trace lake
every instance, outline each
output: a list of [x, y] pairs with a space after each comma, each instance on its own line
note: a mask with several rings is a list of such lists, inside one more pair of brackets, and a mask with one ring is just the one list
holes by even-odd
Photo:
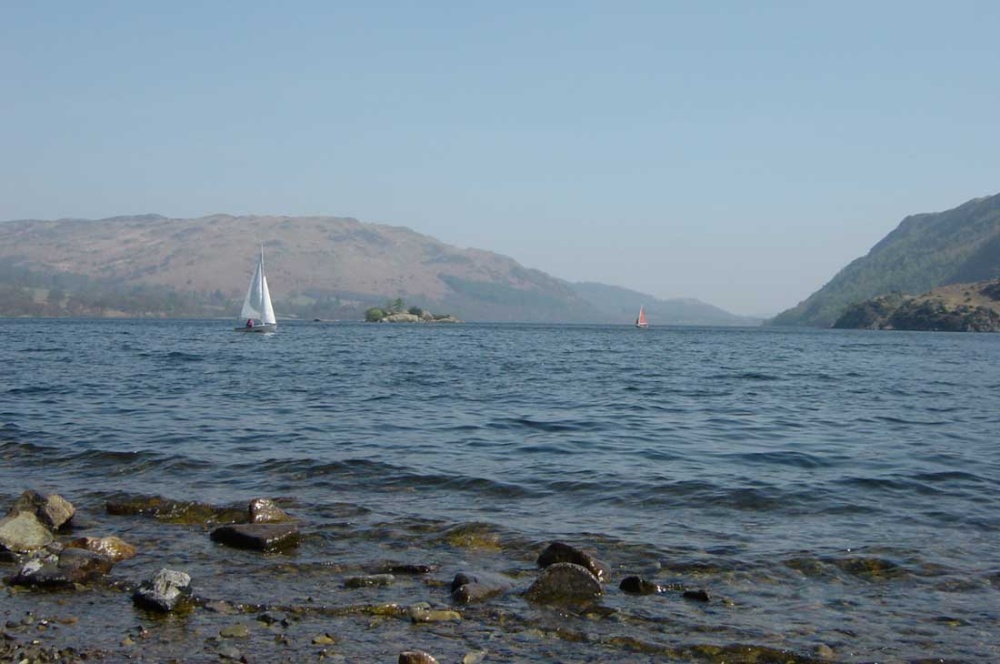
[[[1000, 652], [1000, 335], [779, 329], [488, 324], [430, 325], [282, 322], [275, 335], [235, 334], [227, 321], [1, 319], [0, 497], [7, 506], [25, 489], [61, 494], [79, 510], [72, 535], [116, 535], [139, 548], [139, 556], [114, 566], [111, 582], [71, 593], [10, 592], [1, 605], [8, 620], [30, 610], [53, 617], [46, 639], [101, 648], [113, 659], [143, 647], [147, 657], [218, 661], [220, 647], [235, 647], [251, 661], [299, 661], [318, 657], [393, 662], [400, 651], [419, 647], [443, 661], [730, 661], [782, 652], [794, 661], [999, 661]], [[303, 543], [291, 553], [267, 555], [224, 548], [208, 540], [212, 524], [169, 523], [152, 517], [109, 515], [105, 503], [121, 496], [151, 496], [216, 505], [245, 505], [251, 498], [271, 497], [302, 522]], [[537, 555], [553, 540], [589, 551], [613, 570], [600, 601], [585, 607], [529, 603], [520, 593], [538, 576]], [[136, 610], [123, 589], [163, 567], [186, 571], [198, 596], [236, 607], [156, 620]], [[483, 603], [455, 607], [448, 590], [455, 573], [472, 570], [504, 575], [515, 589]], [[347, 589], [343, 579], [367, 572], [380, 560], [425, 565], [434, 570], [380, 588]], [[422, 603], [461, 611], [462, 621], [420, 626], [371, 608]], [[633, 574], [657, 583], [664, 592], [638, 596], [619, 590], [620, 580]], [[233, 623], [246, 623], [251, 634], [229, 643], [218, 630]], [[268, 610], [291, 617], [283, 627], [257, 619]], [[709, 602], [686, 600], [683, 590], [705, 590]], [[150, 636], [143, 643], [127, 644], [138, 625]], [[312, 642], [322, 632], [336, 639], [332, 646]], [[4, 577], [18, 568], [0, 561]]]

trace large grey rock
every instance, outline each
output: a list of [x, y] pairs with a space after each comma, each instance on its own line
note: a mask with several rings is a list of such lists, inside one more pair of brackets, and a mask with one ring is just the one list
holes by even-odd
[[44, 495], [32, 490], [28, 490], [23, 493], [13, 505], [8, 513], [12, 516], [22, 513], [33, 513], [41, 523], [52, 530], [57, 530], [70, 521], [75, 513], [75, 508], [71, 503], [57, 494]]
[[292, 523], [284, 523], [272, 524], [235, 524], [223, 526], [215, 529], [210, 536], [213, 541], [236, 548], [270, 552], [283, 550], [297, 546], [300, 541], [300, 535], [298, 527]]
[[573, 563], [585, 567], [601, 582], [607, 582], [610, 577], [610, 568], [590, 554], [570, 545], [557, 541], [549, 545], [538, 558], [537, 562], [538, 566], [544, 568], [557, 563]]
[[31, 512], [20, 512], [20, 513], [0, 519], [0, 548], [17, 553], [27, 553], [41, 549], [53, 542], [54, 538], [52, 532]]
[[106, 556], [88, 550], [76, 548], [66, 548], [59, 553], [33, 559], [28, 561], [11, 580], [12, 585], [57, 589], [69, 588], [88, 582], [109, 572], [114, 562]]
[[525, 597], [530, 600], [540, 602], [581, 601], [591, 600], [599, 597], [604, 593], [601, 584], [595, 576], [586, 568], [578, 564], [560, 562], [547, 566], [526, 592]]
[[162, 569], [151, 579], [143, 582], [133, 595], [133, 602], [141, 608], [167, 613], [174, 610], [186, 596], [190, 594], [190, 576], [183, 572], [166, 569]]

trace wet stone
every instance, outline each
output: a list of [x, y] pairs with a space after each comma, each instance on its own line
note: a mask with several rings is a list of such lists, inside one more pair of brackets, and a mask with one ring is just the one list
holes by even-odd
[[545, 602], [572, 601], [590, 600], [599, 597], [603, 594], [602, 586], [596, 577], [585, 567], [572, 563], [561, 562], [547, 566], [526, 592], [526, 598], [532, 601]]
[[599, 582], [607, 582], [610, 577], [610, 568], [590, 554], [570, 545], [558, 541], [550, 544], [540, 555], [537, 561], [538, 567], [545, 568], [556, 563], [572, 563], [586, 568], [596, 577]]
[[43, 525], [52, 530], [57, 530], [69, 522], [75, 512], [74, 505], [57, 494], [44, 495], [34, 491], [30, 490], [24, 492], [14, 504], [8, 514], [12, 516], [21, 513], [27, 513], [34, 514]]
[[398, 664], [437, 664], [437, 660], [430, 654], [419, 650], [410, 650], [401, 652], [398, 658]]
[[451, 585], [451, 592], [453, 600], [462, 604], [481, 602], [503, 593], [513, 588], [513, 582], [506, 577], [496, 574], [481, 572], [474, 573], [466, 572], [459, 572], [454, 578]]
[[190, 576], [182, 572], [162, 568], [152, 579], [143, 582], [133, 595], [133, 602], [141, 608], [163, 612], [169, 612], [175, 610], [181, 602], [190, 592]]
[[28, 512], [24, 512], [0, 519], [0, 549], [4, 549], [18, 553], [27, 553], [41, 549], [53, 542], [54, 538], [50, 531], [38, 518], [35, 514]]
[[682, 593], [682, 597], [689, 600], [701, 602], [709, 602], [709, 597], [706, 591], [702, 589], [697, 590], [687, 590]]
[[53, 589], [71, 588], [78, 584], [82, 584], [104, 575], [112, 568], [114, 562], [109, 558], [97, 553], [81, 549], [67, 548], [59, 554], [36, 558], [27, 562], [11, 580], [12, 585], [26, 586]]
[[654, 583], [637, 576], [630, 576], [623, 579], [619, 585], [620, 590], [627, 593], [643, 595], [656, 594], [661, 592], [661, 587]]
[[218, 543], [235, 548], [268, 552], [284, 550], [298, 546], [300, 539], [299, 528], [293, 524], [233, 524], [219, 527], [212, 531], [210, 536], [212, 540]]
[[344, 586], [351, 589], [370, 587], [386, 587], [395, 583], [395, 577], [390, 574], [376, 574], [364, 576], [347, 578], [344, 582]]
[[136, 549], [119, 538], [114, 536], [109, 536], [101, 538], [84, 537], [73, 540], [65, 545], [69, 548], [76, 548], [88, 550], [103, 555], [116, 562], [133, 558], [138, 554]]
[[249, 638], [250, 634], [249, 628], [245, 625], [241, 623], [227, 626], [222, 628], [219, 633], [222, 638]]
[[178, 501], [156, 496], [127, 496], [106, 501], [106, 510], [110, 515], [129, 516], [150, 516], [162, 521], [179, 524], [192, 525], [204, 525], [222, 523], [242, 523], [247, 521], [247, 510], [228, 507], [217, 507], [212, 505], [190, 501]]
[[415, 564], [401, 563], [389, 561], [385, 561], [371, 567], [368, 571], [374, 574], [415, 575], [423, 575], [432, 573], [439, 568], [435, 565]]
[[273, 500], [265, 498], [258, 498], [251, 501], [248, 508], [248, 514], [250, 523], [278, 523], [294, 521], [295, 519], [282, 510]]
[[462, 618], [461, 614], [457, 611], [446, 609], [433, 609], [417, 606], [410, 608], [410, 618], [413, 623], [456, 622], [460, 622]]

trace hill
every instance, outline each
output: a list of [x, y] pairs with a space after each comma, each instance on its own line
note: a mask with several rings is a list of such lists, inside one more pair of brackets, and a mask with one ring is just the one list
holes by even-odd
[[624, 319], [587, 299], [573, 285], [498, 254], [476, 249], [460, 249], [402, 227], [363, 223], [353, 218], [325, 217], [235, 216], [221, 214], [194, 219], [174, 219], [156, 215], [125, 216], [98, 220], [28, 220], [0, 222], [0, 315], [148, 315], [235, 316], [262, 242], [270, 288], [278, 316], [360, 320], [365, 309], [396, 299], [440, 313], [452, 313], [467, 321], [622, 322], [635, 314], [631, 310]]
[[918, 296], [910, 296], [896, 293], [883, 296], [850, 306], [835, 322], [834, 327], [845, 329], [1000, 332], [1000, 280], [966, 284], [954, 284], [938, 288]]
[[957, 283], [986, 281], [1000, 277], [1000, 194], [973, 200], [945, 212], [919, 214], [907, 217], [865, 256], [850, 263], [829, 282], [803, 302], [772, 319], [771, 324], [829, 327], [853, 304], [894, 292], [912, 294], [925, 293], [937, 287]]
[[732, 326], [756, 326], [761, 324], [762, 319], [732, 314], [712, 305], [690, 298], [683, 298], [663, 300], [635, 291], [615, 286], [590, 282], [582, 282], [572, 285], [579, 296], [599, 310], [611, 321], [626, 322], [634, 320], [640, 307], [644, 306], [648, 318], [653, 325], [709, 325]]

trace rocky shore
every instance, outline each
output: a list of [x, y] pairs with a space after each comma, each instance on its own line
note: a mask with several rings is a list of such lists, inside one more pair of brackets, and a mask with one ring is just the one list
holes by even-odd
[[[219, 574], [253, 576], [248, 564], [260, 556], [273, 562], [265, 578], [250, 583], [274, 584], [274, 596], [288, 597], [297, 570], [289, 557], [310, 535], [307, 525], [269, 498], [254, 499], [244, 506], [220, 506], [149, 496], [121, 496], [105, 500], [106, 517], [153, 519], [163, 527], [161, 549], [128, 544], [128, 532], [78, 536], [89, 520], [61, 495], [24, 491], [0, 521], [0, 569], [4, 570], [3, 630], [0, 639], [0, 660], [21, 662], [144, 661], [354, 661], [360, 646], [350, 640], [375, 638], [379, 646], [366, 661], [383, 661], [394, 643], [393, 661], [405, 663], [512, 661], [518, 657], [499, 644], [505, 639], [535, 641], [542, 652], [554, 641], [602, 649], [575, 661], [605, 661], [610, 651], [618, 662], [634, 657], [713, 662], [827, 662], [835, 653], [822, 644], [809, 656], [762, 646], [738, 644], [670, 646], [624, 637], [599, 639], [587, 632], [586, 622], [615, 620], [615, 611], [601, 603], [611, 593], [639, 603], [653, 596], [695, 606], [724, 606], [726, 602], [700, 586], [664, 585], [625, 570], [615, 570], [589, 550], [559, 541], [548, 542], [540, 552], [524, 551], [535, 571], [508, 574], [476, 569], [476, 550], [492, 550], [497, 542], [474, 527], [450, 532], [450, 541], [469, 550], [469, 566], [448, 570], [425, 560], [374, 560], [362, 570], [345, 570], [334, 562], [317, 571], [326, 601], [311, 595], [290, 601], [256, 601], [238, 597], [217, 597], [204, 588], [209, 580], [192, 577], [184, 568], [183, 557], [168, 552], [171, 537], [194, 537], [217, 558]], [[156, 571], [139, 577], [116, 574], [115, 568], [138, 558], [150, 558]], [[535, 619], [497, 603], [505, 597], [541, 609], [547, 618]], [[451, 640], [461, 629], [480, 634], [475, 639]], [[429, 642], [450, 646], [443, 655], [424, 645]], [[353, 621], [353, 629], [338, 628], [338, 620]], [[362, 652], [376, 647], [362, 643]]]
[[848, 307], [832, 326], [838, 329], [981, 332], [1000, 332], [1000, 280], [969, 284], [956, 284], [940, 288], [918, 296], [893, 293], [861, 302]]

